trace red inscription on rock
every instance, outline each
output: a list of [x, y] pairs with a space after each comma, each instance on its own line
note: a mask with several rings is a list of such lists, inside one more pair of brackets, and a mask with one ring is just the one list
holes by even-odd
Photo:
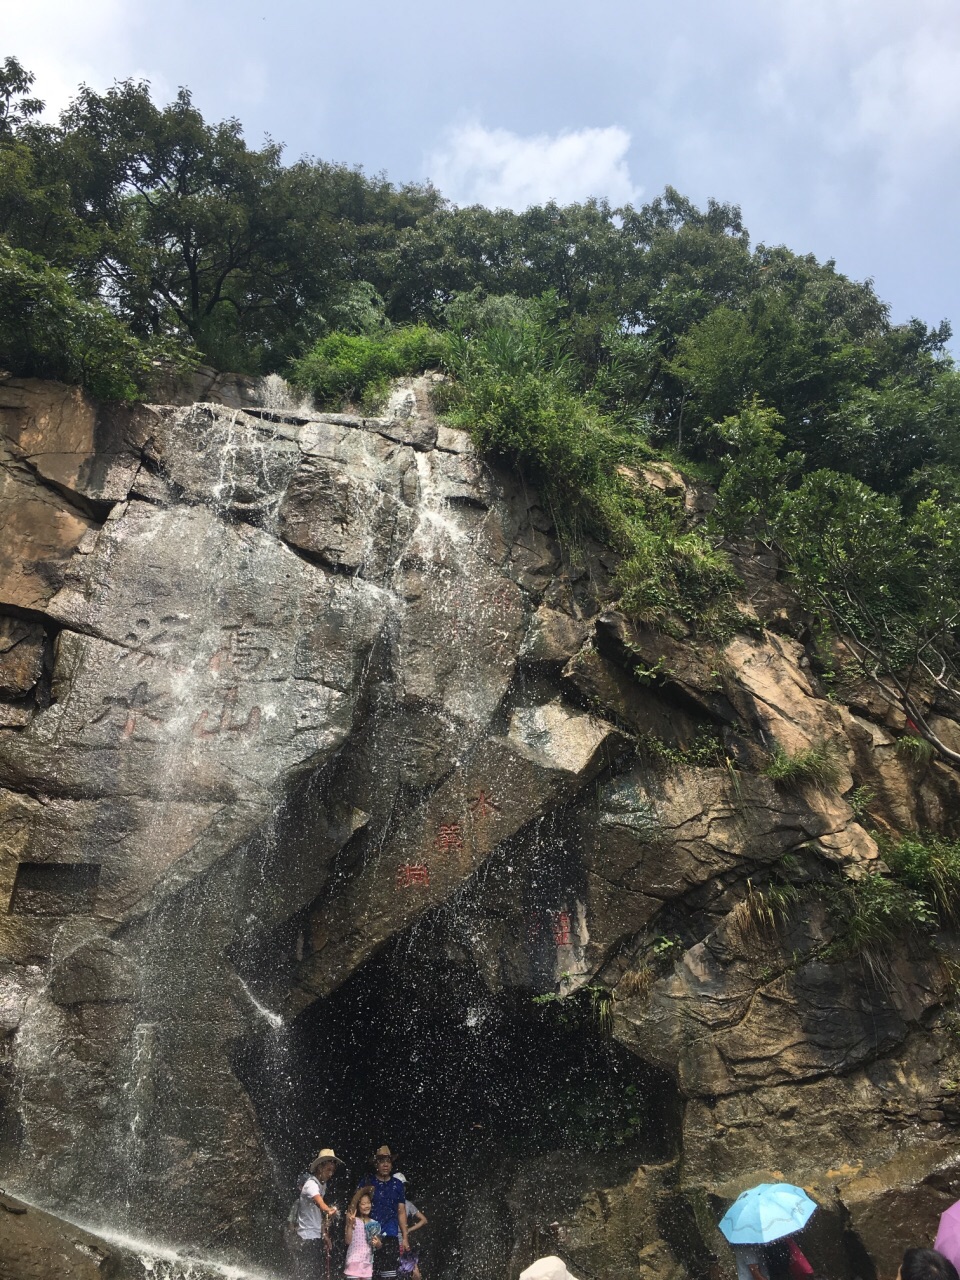
[[429, 869], [427, 864], [403, 864], [398, 868], [396, 878], [396, 886], [398, 890], [418, 886], [429, 887], [430, 881]]
[[549, 913], [549, 917], [554, 943], [558, 946], [570, 944], [571, 922], [569, 911], [554, 911]]
[[246, 614], [239, 624], [227, 625], [222, 628], [222, 639], [221, 646], [211, 658], [209, 664], [210, 670], [219, 673], [223, 671], [241, 676], [253, 674], [269, 655], [269, 648], [256, 643], [258, 636], [253, 624], [254, 618], [252, 614]]
[[434, 843], [436, 849], [440, 852], [458, 851], [464, 848], [463, 830], [459, 822], [440, 824]]
[[469, 802], [471, 811], [476, 819], [483, 819], [488, 817], [494, 813], [499, 811], [499, 805], [496, 804], [491, 795], [481, 790], [478, 795]]

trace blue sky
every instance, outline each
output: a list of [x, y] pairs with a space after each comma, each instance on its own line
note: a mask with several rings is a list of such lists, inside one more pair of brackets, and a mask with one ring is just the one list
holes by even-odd
[[384, 171], [395, 181], [430, 178], [453, 200], [520, 207], [552, 197], [569, 201], [593, 194], [642, 203], [670, 183], [701, 204], [710, 196], [740, 204], [753, 240], [836, 259], [840, 269], [857, 278], [872, 276], [897, 321], [917, 315], [931, 324], [948, 317], [960, 333], [960, 238], [956, 232], [960, 147], [960, 2], [954, 0], [675, 0], [669, 7], [660, 0], [484, 0], [332, 3], [322, 0], [31, 0], [0, 0], [0, 54], [12, 53], [37, 74], [36, 90], [54, 109], [63, 106], [81, 80], [99, 88], [128, 75], [149, 78], [160, 101], [187, 84], [207, 117], [237, 116], [253, 144], [268, 134], [287, 145], [290, 159], [306, 153]]

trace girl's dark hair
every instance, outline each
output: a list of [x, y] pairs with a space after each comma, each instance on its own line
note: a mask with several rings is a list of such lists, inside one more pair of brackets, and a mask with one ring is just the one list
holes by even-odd
[[902, 1280], [960, 1280], [957, 1269], [951, 1261], [938, 1251], [926, 1248], [908, 1248], [904, 1253], [900, 1271]]

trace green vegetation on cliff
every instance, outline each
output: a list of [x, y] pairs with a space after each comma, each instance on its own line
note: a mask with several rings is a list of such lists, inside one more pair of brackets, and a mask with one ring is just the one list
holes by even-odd
[[[306, 158], [286, 164], [279, 144], [249, 147], [236, 120], [208, 124], [185, 91], [160, 108], [143, 82], [123, 81], [101, 94], [84, 86], [56, 124], [43, 123], [29, 73], [9, 57], [0, 70], [0, 366], [79, 382], [102, 398], [132, 398], [157, 360], [197, 360], [248, 373], [283, 372], [327, 404], [375, 405], [392, 377], [434, 367], [447, 373], [442, 392], [449, 421], [469, 428], [483, 453], [516, 466], [541, 490], [559, 527], [573, 537], [598, 536], [621, 553], [618, 581], [624, 607], [646, 621], [723, 633], [739, 623], [722, 539], [747, 535], [770, 544], [824, 633], [843, 640], [847, 662], [908, 716], [913, 734], [956, 762], [925, 710], [931, 690], [950, 698], [960, 685], [957, 657], [960, 575], [955, 529], [960, 511], [960, 376], [947, 353], [948, 325], [894, 324], [870, 282], [851, 282], [828, 263], [780, 247], [752, 246], [737, 207], [712, 201], [702, 211], [671, 188], [644, 207], [612, 209], [603, 201], [511, 211], [454, 207], [430, 186], [397, 186], [342, 165]], [[643, 480], [643, 464], [667, 453], [682, 467], [719, 482], [719, 507], [707, 526]]]

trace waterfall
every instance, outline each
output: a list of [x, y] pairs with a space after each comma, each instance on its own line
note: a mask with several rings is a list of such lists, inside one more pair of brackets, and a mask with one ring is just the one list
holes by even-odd
[[[554, 731], [524, 707], [541, 694], [515, 678], [527, 607], [523, 590], [501, 567], [516, 532], [515, 517], [459, 438], [433, 449], [437, 428], [411, 413], [401, 422], [290, 412], [284, 388], [271, 382], [260, 415], [209, 405], [159, 411], [152, 468], [140, 473], [129, 502], [118, 505], [50, 611], [61, 621], [60, 662], [73, 664], [59, 696], [20, 738], [36, 753], [61, 744], [42, 759], [53, 784], [85, 806], [70, 833], [76, 851], [100, 876], [88, 909], [70, 916], [45, 985], [34, 994], [16, 1047], [24, 1157], [7, 1184], [28, 1198], [124, 1236], [165, 1241], [152, 1266], [185, 1264], [200, 1240], [228, 1266], [277, 1260], [292, 1177], [316, 1139], [300, 1101], [312, 1083], [290, 1024], [303, 1009], [363, 965], [392, 936], [414, 953], [443, 939], [480, 956], [490, 944], [471, 877], [503, 839], [556, 800], [553, 765], [529, 763]], [[544, 934], [535, 980], [547, 988], [575, 968], [569, 932], [561, 946]], [[478, 990], [457, 1019], [480, 1044], [498, 1017]], [[505, 759], [529, 775], [519, 812], [509, 805]]]
[[[124, 1254], [123, 1276], [135, 1280], [129, 1266], [136, 1265], [139, 1271], [138, 1280], [183, 1280], [281, 1280], [277, 1273], [241, 1266], [202, 1252], [179, 1250], [158, 1240], [118, 1230], [108, 1225], [102, 1225], [95, 1221], [86, 1221], [68, 1213], [59, 1213], [60, 1219]], [[44, 1208], [21, 1195], [24, 1203], [34, 1208]], [[77, 1242], [74, 1247], [83, 1253], [85, 1247]]]
[[[323, 576], [301, 562], [275, 535], [278, 507], [302, 454], [280, 425], [233, 411], [196, 406], [163, 412], [163, 468], [148, 484], [166, 486], [163, 502], [132, 501], [102, 531], [92, 558], [103, 577], [96, 590], [64, 599], [65, 638], [84, 647], [72, 686], [36, 729], [64, 735], [62, 756], [92, 790], [89, 857], [102, 865], [96, 919], [72, 915], [61, 927], [70, 944], [54, 945], [49, 979], [31, 999], [14, 1047], [25, 1155], [6, 1185], [55, 1211], [108, 1222], [114, 1231], [188, 1241], [206, 1227], [208, 1238], [241, 1236], [264, 1256], [277, 1253], [280, 1189], [273, 1203], [247, 1178], [260, 1215], [233, 1228], [235, 1212], [210, 1180], [170, 1180], [166, 1163], [190, 1157], [216, 1165], [237, 1157], [228, 1102], [242, 1114], [244, 1093], [223, 1064], [207, 1061], [206, 1041], [221, 1048], [266, 1025], [272, 1069], [288, 1076], [283, 1020], [233, 970], [226, 952], [243, 932], [250, 910], [277, 909], [261, 868], [280, 859], [276, 824], [286, 770], [336, 743], [327, 710], [343, 697], [335, 688], [298, 677], [296, 650], [322, 613]], [[334, 593], [363, 620], [370, 612], [369, 592], [338, 583]], [[266, 770], [258, 762], [265, 738], [277, 764]], [[95, 1096], [97, 1141], [85, 1140]], [[110, 667], [110, 685], [97, 688], [99, 664]], [[260, 1145], [260, 1161], [268, 1171], [273, 1157]], [[85, 776], [86, 758], [101, 762]]]

